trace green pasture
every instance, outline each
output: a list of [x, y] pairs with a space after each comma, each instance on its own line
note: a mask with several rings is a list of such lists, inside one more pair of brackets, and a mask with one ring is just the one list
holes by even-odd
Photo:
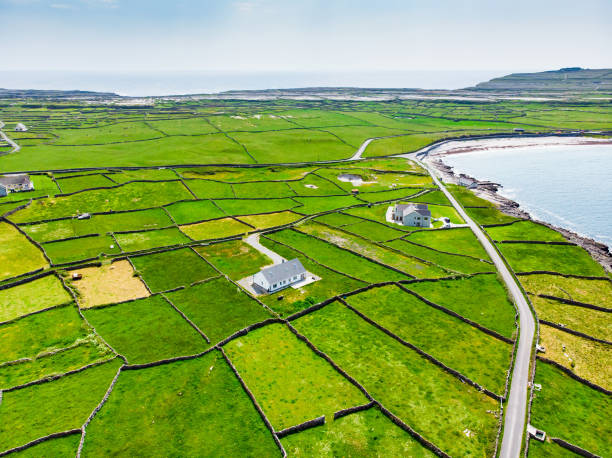
[[196, 354], [206, 349], [208, 345], [204, 338], [175, 311], [168, 302], [157, 295], [146, 298], [107, 307], [100, 307], [83, 310], [84, 315], [100, 335], [120, 354], [126, 357], [130, 364], [140, 364], [180, 356]]
[[327, 361], [317, 355], [303, 342], [297, 339], [284, 324], [273, 324], [256, 330], [227, 344], [224, 348], [227, 354], [258, 401], [276, 431], [296, 425], [323, 415], [332, 415], [336, 411], [349, 407], [366, 403], [367, 399], [360, 391], [332, 368]]
[[180, 286], [188, 286], [194, 282], [212, 277], [217, 275], [216, 271], [193, 251], [189, 248], [183, 248], [176, 250], [168, 251], [142, 256], [133, 257], [131, 260], [136, 270], [142, 277], [145, 282], [153, 292], [165, 291]]

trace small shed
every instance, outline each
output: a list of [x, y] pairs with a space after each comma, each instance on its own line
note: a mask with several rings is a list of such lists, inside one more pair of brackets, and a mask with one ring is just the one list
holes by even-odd
[[19, 132], [24, 132], [28, 131], [28, 128], [22, 123], [17, 123], [14, 129], [14, 131]]
[[12, 192], [29, 191], [34, 189], [34, 186], [28, 174], [12, 174], [8, 175], [0, 176], [0, 183], [5, 189], [7, 193]]

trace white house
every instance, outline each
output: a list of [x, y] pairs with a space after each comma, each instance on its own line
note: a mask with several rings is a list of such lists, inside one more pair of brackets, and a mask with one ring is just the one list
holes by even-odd
[[306, 270], [297, 258], [261, 270], [253, 276], [253, 284], [270, 293], [277, 291], [305, 279]]
[[14, 129], [14, 131], [19, 132], [25, 132], [29, 129], [22, 123], [17, 123]]
[[[29, 191], [34, 189], [34, 186], [28, 174], [15, 174], [13, 175], [8, 175], [0, 176], [0, 187], [3, 187], [6, 193], [12, 192]], [[0, 195], [2, 195], [2, 190], [0, 190]]]
[[425, 227], [430, 227], [431, 223], [431, 213], [426, 204], [395, 204], [392, 214], [393, 221], [406, 226]]

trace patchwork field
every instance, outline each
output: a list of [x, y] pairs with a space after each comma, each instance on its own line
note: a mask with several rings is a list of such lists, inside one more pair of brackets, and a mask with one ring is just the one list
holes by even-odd
[[[387, 156], [410, 152], [444, 138], [511, 132], [517, 125], [532, 131], [556, 130], [570, 124], [567, 111], [593, 126], [608, 126], [610, 107], [600, 102], [397, 100], [156, 100], [150, 105], [82, 104], [78, 101], [0, 100], [0, 117], [10, 127], [3, 129], [23, 147], [18, 153], [0, 154], [1, 173], [30, 170], [34, 190], [0, 197], [0, 456], [434, 456], [434, 448], [451, 456], [498, 456], [514, 342], [518, 335], [515, 307], [482, 246], [419, 162]], [[469, 213], [483, 227], [516, 273], [541, 323], [535, 382], [542, 385], [531, 403], [531, 425], [600, 456], [608, 456], [612, 283], [608, 273], [581, 248], [566, 242], [559, 232], [503, 213], [465, 188], [448, 185]], [[252, 286], [256, 273], [297, 258], [304, 268], [304, 280], [270, 291]], [[394, 203], [426, 203], [435, 220], [431, 229], [395, 224], [385, 219]], [[529, 456], [563, 456], [570, 451], [552, 442], [529, 441]], [[347, 161], [366, 139], [379, 136], [365, 149], [363, 160]], [[20, 121], [31, 127], [26, 136], [6, 130]], [[465, 226], [443, 229], [441, 218]]]

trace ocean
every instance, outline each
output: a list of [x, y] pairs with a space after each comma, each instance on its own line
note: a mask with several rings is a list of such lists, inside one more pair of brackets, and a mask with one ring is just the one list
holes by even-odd
[[505, 73], [499, 70], [463, 71], [427, 71], [423, 70], [405, 71], [318, 72], [190, 72], [189, 71], [133, 73], [56, 71], [0, 71], [0, 88], [18, 89], [73, 90], [112, 92], [120, 95], [136, 97], [191, 94], [214, 93], [230, 90], [253, 90], [309, 87], [330, 87], [399, 88], [454, 89], [465, 88], [498, 76]]
[[612, 145], [581, 145], [579, 146], [552, 146], [513, 148], [453, 154], [444, 157], [443, 162], [454, 168], [455, 173], [464, 173], [480, 180], [488, 180], [501, 184], [500, 194], [519, 203], [520, 208], [531, 214], [533, 218], [565, 228], [598, 241], [612, 247]]

